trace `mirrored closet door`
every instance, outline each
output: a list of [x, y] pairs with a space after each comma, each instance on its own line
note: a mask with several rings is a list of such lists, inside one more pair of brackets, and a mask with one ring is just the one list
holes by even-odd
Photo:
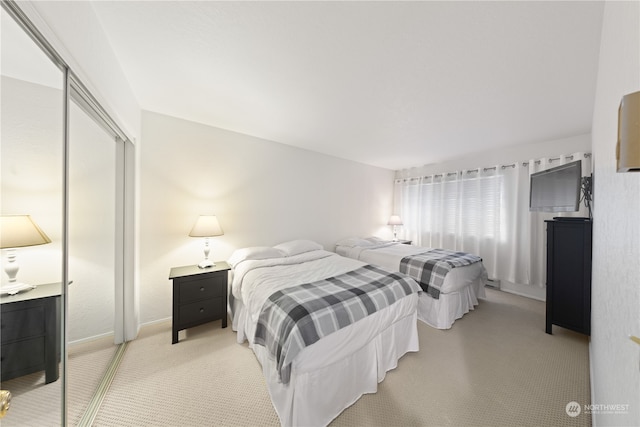
[[[2, 217], [1, 241], [2, 245], [2, 289], [0, 313], [2, 323], [1, 340], [1, 388], [12, 392], [10, 411], [0, 422], [3, 427], [23, 425], [59, 425], [62, 418], [64, 387], [60, 365], [62, 334], [63, 270], [64, 138], [64, 74], [3, 9], [1, 19], [1, 81], [0, 206]], [[19, 268], [13, 281], [14, 273], [10, 264], [17, 264]]]
[[0, 206], [2, 217], [1, 242], [3, 275], [0, 313], [2, 317], [0, 389], [12, 392], [11, 407], [0, 421], [1, 426], [36, 425], [40, 426], [89, 425], [98, 408], [95, 403], [111, 362], [121, 355], [125, 347], [117, 345], [136, 336], [135, 315], [129, 315], [129, 327], [125, 323], [125, 297], [133, 293], [133, 148], [131, 143], [61, 58], [29, 21], [15, 2], [2, 1], [1, 121]]

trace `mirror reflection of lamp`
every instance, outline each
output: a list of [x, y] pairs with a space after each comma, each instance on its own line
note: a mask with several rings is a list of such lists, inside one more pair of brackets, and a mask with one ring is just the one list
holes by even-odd
[[219, 236], [224, 234], [216, 216], [214, 215], [200, 215], [189, 234], [190, 237], [205, 237], [205, 244], [204, 251], [205, 259], [197, 265], [200, 268], [206, 268], [215, 266], [215, 263], [209, 260], [209, 254], [210, 250], [209, 245], [209, 237]]
[[7, 259], [4, 269], [9, 279], [8, 285], [2, 287], [2, 293], [15, 294], [22, 290], [36, 287], [22, 283], [16, 281], [16, 277], [19, 270], [19, 266], [16, 260], [16, 248], [32, 246], [51, 243], [49, 238], [35, 223], [29, 215], [2, 215], [0, 218], [0, 249], [6, 249]]

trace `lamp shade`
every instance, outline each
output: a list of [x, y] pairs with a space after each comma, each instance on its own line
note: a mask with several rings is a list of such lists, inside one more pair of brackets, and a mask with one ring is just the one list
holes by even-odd
[[189, 234], [190, 237], [210, 237], [223, 235], [224, 233], [215, 215], [200, 215], [195, 224]]
[[2, 215], [0, 218], [0, 249], [24, 247], [52, 243], [49, 238], [34, 222], [29, 215]]
[[387, 226], [388, 225], [403, 225], [403, 222], [399, 215], [392, 215], [389, 219]]

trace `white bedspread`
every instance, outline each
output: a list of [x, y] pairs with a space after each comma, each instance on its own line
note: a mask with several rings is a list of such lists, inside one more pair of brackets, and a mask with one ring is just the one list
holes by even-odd
[[317, 250], [289, 257], [244, 261], [235, 267], [232, 285], [232, 290], [234, 297], [239, 298], [243, 301], [251, 316], [252, 321], [257, 322], [257, 318], [267, 298], [276, 291], [293, 286], [317, 281], [329, 277], [333, 277], [356, 269], [366, 264], [355, 260], [339, 256], [333, 253], [322, 250]]
[[325, 337], [301, 351], [293, 363], [290, 383], [285, 385], [278, 381], [275, 364], [263, 347], [253, 344], [257, 319], [265, 300], [275, 291], [288, 287], [336, 276], [359, 268], [365, 263], [326, 251], [318, 250], [289, 257], [243, 261], [234, 267], [231, 292], [236, 299], [233, 309], [233, 329], [238, 332], [238, 342], [248, 340], [262, 366], [271, 399], [283, 425], [326, 425], [343, 410], [355, 402], [362, 394], [376, 391], [377, 383], [383, 380], [386, 372], [396, 367], [398, 359], [408, 351], [419, 351], [416, 325], [418, 294], [413, 294], [403, 298], [392, 305]]
[[[395, 242], [388, 242], [384, 243], [363, 247], [358, 246], [354, 247], [340, 246], [336, 246], [336, 252], [341, 255], [385, 268], [394, 271], [399, 271], [400, 263], [404, 257], [421, 253], [428, 251], [430, 248], [403, 244]], [[475, 263], [470, 265], [452, 269], [447, 275], [441, 288], [441, 293], [449, 293], [457, 291], [466, 287], [473, 283], [479, 277], [486, 276], [485, 268], [482, 263]]]

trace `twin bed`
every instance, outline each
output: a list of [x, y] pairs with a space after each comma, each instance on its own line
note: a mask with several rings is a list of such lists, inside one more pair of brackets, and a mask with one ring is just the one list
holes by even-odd
[[[356, 259], [394, 271], [404, 271], [418, 281], [424, 291], [421, 295], [418, 308], [418, 319], [435, 328], [450, 329], [455, 321], [478, 305], [478, 298], [485, 298], [484, 286], [487, 280], [487, 273], [480, 257], [466, 253], [427, 248], [382, 240], [375, 237], [363, 238], [352, 237], [336, 242], [336, 253], [346, 257]], [[426, 270], [419, 267], [425, 263], [431, 263], [436, 266], [431, 270]], [[446, 268], [454, 264], [455, 268]]]
[[[322, 250], [322, 246], [310, 241], [293, 241], [271, 248], [246, 248], [235, 252], [229, 260], [232, 270], [230, 301], [233, 327], [239, 343], [247, 341], [261, 364], [273, 405], [283, 425], [324, 426], [365, 393], [374, 393], [387, 372], [396, 367], [399, 359], [408, 352], [419, 351], [416, 312], [420, 288], [411, 278]], [[292, 331], [288, 338], [280, 334], [282, 330]], [[295, 308], [294, 300], [301, 303], [302, 309]], [[292, 326], [290, 320], [295, 318], [298, 322]], [[314, 288], [323, 290], [319, 295]]]
[[[317, 243], [306, 240], [296, 240], [272, 247], [255, 247], [236, 250], [228, 262], [232, 266], [229, 299], [233, 328], [237, 333], [237, 343], [248, 342], [261, 365], [271, 399], [282, 425], [326, 425], [365, 393], [374, 393], [388, 371], [395, 368], [403, 354], [419, 351], [417, 324], [419, 313], [425, 307], [423, 291], [417, 281], [384, 263], [353, 259], [326, 251]], [[439, 297], [457, 292], [448, 290], [456, 287], [447, 283]]]

